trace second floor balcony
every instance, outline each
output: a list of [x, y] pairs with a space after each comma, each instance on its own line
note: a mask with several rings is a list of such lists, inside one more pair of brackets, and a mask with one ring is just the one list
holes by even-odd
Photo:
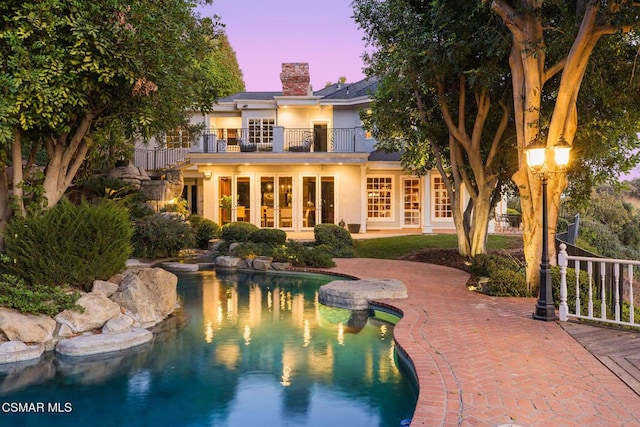
[[308, 129], [273, 126], [266, 128], [222, 128], [205, 130], [198, 144], [191, 144], [190, 152], [213, 153], [240, 152], [292, 152], [321, 153], [326, 152], [347, 153], [366, 152], [371, 151], [373, 144], [372, 140], [367, 140], [364, 130], [360, 127], [352, 128], [322, 128]]
[[374, 139], [368, 138], [362, 127], [348, 128], [323, 128], [308, 129], [273, 126], [258, 128], [228, 128], [206, 129], [198, 137], [185, 137], [178, 140], [166, 141], [165, 145], [152, 148], [137, 148], [135, 152], [135, 165], [151, 171], [155, 171], [173, 167], [181, 163], [192, 154], [211, 154], [222, 157], [226, 154], [246, 154], [251, 157], [257, 153], [299, 153], [303, 155], [315, 157], [328, 153], [339, 153], [343, 155], [349, 153], [370, 153], [374, 148]]

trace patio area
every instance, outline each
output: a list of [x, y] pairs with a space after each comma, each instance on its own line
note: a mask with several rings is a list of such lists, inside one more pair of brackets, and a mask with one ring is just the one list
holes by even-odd
[[420, 393], [412, 425], [439, 426], [640, 426], [640, 397], [571, 336], [556, 322], [544, 322], [531, 319], [536, 300], [529, 298], [497, 298], [469, 291], [465, 285], [468, 275], [462, 271], [440, 266], [413, 262], [372, 259], [337, 259], [334, 271], [362, 278], [393, 278], [401, 280], [407, 288], [409, 299], [383, 302], [402, 311], [403, 318], [395, 329], [394, 336], [414, 364], [420, 387]]

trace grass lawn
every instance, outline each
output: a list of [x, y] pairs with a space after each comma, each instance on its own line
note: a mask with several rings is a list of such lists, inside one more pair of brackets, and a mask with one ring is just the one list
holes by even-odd
[[[355, 246], [357, 257], [367, 258], [390, 259], [398, 259], [403, 256], [419, 250], [430, 248], [437, 249], [457, 249], [457, 238], [455, 234], [431, 234], [429, 235], [413, 235], [389, 237], [360, 240], [355, 241]], [[489, 250], [510, 249], [515, 249], [522, 248], [522, 236], [518, 235], [489, 235], [487, 246]]]

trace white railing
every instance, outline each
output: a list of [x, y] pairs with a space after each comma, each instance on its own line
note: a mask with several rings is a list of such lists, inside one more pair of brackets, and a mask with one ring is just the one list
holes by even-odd
[[149, 171], [155, 171], [172, 167], [179, 163], [183, 162], [190, 153], [190, 148], [156, 148], [150, 149], [136, 148], [134, 158], [134, 163], [136, 167], [141, 167]]
[[[561, 321], [566, 321], [570, 318], [584, 319], [612, 324], [640, 327], [640, 324], [635, 322], [634, 292], [634, 267], [640, 267], [640, 261], [577, 256], [567, 255], [566, 244], [561, 244], [558, 256], [558, 263], [561, 275], [559, 316]], [[575, 298], [570, 302], [573, 307], [569, 307], [567, 275], [568, 269], [575, 270], [575, 284], [569, 284], [575, 287]]]

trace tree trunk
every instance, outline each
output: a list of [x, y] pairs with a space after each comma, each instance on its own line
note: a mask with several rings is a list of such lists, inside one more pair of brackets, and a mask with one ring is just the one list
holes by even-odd
[[23, 174], [22, 149], [21, 147], [22, 141], [22, 134], [20, 129], [16, 127], [14, 130], [14, 140], [12, 144], [12, 159], [13, 171], [12, 184], [13, 192], [12, 196], [15, 208], [20, 215], [24, 215], [25, 211], [24, 203]]
[[[566, 58], [545, 70], [545, 46], [541, 20], [537, 11], [542, 7], [542, 0], [521, 0], [512, 8], [507, 1], [493, 0], [492, 7], [512, 33], [513, 43], [510, 59], [518, 146], [519, 168], [512, 178], [519, 189], [524, 229], [523, 236], [527, 281], [531, 289], [537, 289], [539, 280], [539, 267], [542, 250], [542, 232], [549, 232], [549, 257], [552, 264], [556, 264], [555, 233], [562, 191], [566, 188], [566, 177], [558, 171], [551, 155], [551, 150], [561, 135], [570, 145], [573, 141], [577, 127], [576, 100], [589, 58], [597, 41], [603, 34], [610, 33], [614, 28], [596, 28], [596, 19], [599, 8], [599, 2], [589, 2], [580, 12], [584, 13], [580, 29]], [[542, 230], [541, 180], [529, 170], [525, 160], [525, 149], [530, 142], [542, 136], [540, 124], [541, 97], [544, 84], [554, 75], [561, 71], [562, 75], [549, 127], [546, 133], [547, 154], [546, 165], [549, 178], [547, 199], [548, 203], [547, 215], [549, 230]], [[516, 13], [515, 9], [530, 10], [530, 12]]]
[[88, 149], [88, 132], [94, 116], [93, 114], [87, 114], [82, 119], [72, 136], [65, 134], [61, 135], [57, 139], [51, 136], [45, 143], [49, 157], [49, 163], [46, 170], [45, 177], [43, 185], [48, 208], [55, 206], [72, 183], [80, 167], [85, 160]]

